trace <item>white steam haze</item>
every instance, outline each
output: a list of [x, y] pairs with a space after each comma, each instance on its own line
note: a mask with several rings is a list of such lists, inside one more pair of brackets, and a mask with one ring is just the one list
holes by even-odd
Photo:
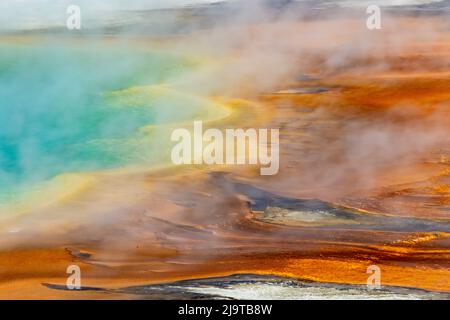
[[420, 5], [443, 2], [442, 1], [444, 0], [343, 0], [339, 1], [340, 5], [345, 6], [367, 6], [371, 5], [386, 6], [403, 6]]
[[[69, 5], [79, 5], [82, 11], [82, 15], [85, 20], [97, 23], [105, 23], [115, 21], [121, 19], [121, 12], [126, 11], [136, 11], [171, 8], [176, 8], [225, 2], [232, 3], [245, 3], [269, 1], [275, 2], [278, 0], [99, 0], [95, 1], [83, 0], [2, 0], [0, 3], [0, 31], [38, 29], [43, 28], [64, 26], [67, 17], [66, 10]], [[446, 0], [320, 0], [316, 3], [323, 3], [326, 5], [337, 5], [343, 7], [366, 7], [369, 5], [376, 5], [388, 7], [422, 5], [442, 2]], [[314, 3], [314, 1], [306, 0], [295, 0], [291, 2], [304, 2]]]

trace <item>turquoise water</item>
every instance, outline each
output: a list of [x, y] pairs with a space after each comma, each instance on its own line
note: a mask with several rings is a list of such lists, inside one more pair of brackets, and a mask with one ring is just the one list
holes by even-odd
[[111, 91], [125, 89], [132, 86], [147, 85], [163, 83], [178, 75], [188, 71], [192, 66], [187, 59], [171, 54], [140, 49], [131, 49], [126, 45], [66, 44], [44, 43], [46, 44], [0, 44], [0, 195], [6, 196], [12, 190], [46, 180], [64, 172], [89, 171], [120, 166], [137, 161], [131, 146], [123, 142], [127, 138], [139, 136], [138, 128], [156, 122], [158, 109], [153, 104], [163, 105], [168, 98], [171, 104], [178, 103], [165, 96], [148, 102], [127, 103], [127, 99], [117, 99], [107, 94]]

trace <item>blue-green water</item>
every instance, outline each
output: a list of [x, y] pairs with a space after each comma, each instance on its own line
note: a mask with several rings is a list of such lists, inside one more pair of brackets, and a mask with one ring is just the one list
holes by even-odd
[[[44, 43], [38, 44], [0, 44], [0, 195], [5, 196], [9, 191], [51, 178], [60, 173], [87, 171], [120, 166], [137, 161], [132, 145], [124, 143], [127, 138], [139, 136], [138, 128], [152, 123], [158, 118], [156, 113], [167, 104], [181, 103], [165, 96], [154, 99], [135, 99], [128, 103], [126, 98], [119, 98], [110, 92], [136, 86], [163, 83], [191, 69], [192, 65], [188, 60], [176, 55], [135, 48], [131, 49], [126, 45], [99, 45], [94, 43], [66, 44]], [[175, 111], [172, 117], [187, 115]], [[189, 108], [189, 101], [185, 101], [182, 108]], [[155, 104], [159, 104], [161, 108], [155, 108]]]

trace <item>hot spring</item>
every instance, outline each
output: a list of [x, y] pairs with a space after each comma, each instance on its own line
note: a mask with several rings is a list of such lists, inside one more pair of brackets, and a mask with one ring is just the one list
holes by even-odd
[[179, 91], [171, 85], [172, 79], [178, 79], [199, 66], [195, 59], [165, 51], [149, 49], [135, 44], [86, 42], [78, 41], [67, 44], [62, 40], [55, 42], [14, 40], [0, 45], [0, 118], [2, 122], [0, 129], [0, 204], [18, 201], [25, 193], [42, 189], [48, 181], [64, 173], [77, 173], [122, 167], [135, 164], [152, 164], [160, 160], [164, 150], [151, 148], [149, 141], [159, 138], [141, 130], [144, 126], [178, 123], [192, 119], [202, 119], [214, 113], [214, 104], [206, 99]]

